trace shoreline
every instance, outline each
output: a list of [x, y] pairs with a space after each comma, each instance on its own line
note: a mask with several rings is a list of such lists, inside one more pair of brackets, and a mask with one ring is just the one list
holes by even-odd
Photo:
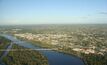
[[[74, 54], [67, 53], [63, 51], [59, 50], [51, 50], [53, 51], [64, 54], [75, 57], [81, 60], [84, 64], [85, 65], [87, 65], [84, 59]], [[50, 48], [48, 47], [43, 47], [38, 44], [34, 44], [37, 43], [38, 43], [40, 42], [32, 41], [18, 37], [18, 39], [22, 40], [20, 41], [25, 41], [32, 44], [32, 45], [43, 48]], [[15, 37], [17, 38], [16, 35]]]

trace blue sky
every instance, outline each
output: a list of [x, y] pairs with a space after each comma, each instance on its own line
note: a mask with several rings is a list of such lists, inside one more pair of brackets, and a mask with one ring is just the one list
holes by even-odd
[[91, 24], [98, 23], [107, 23], [107, 0], [0, 0], [0, 24], [7, 24], [5, 25], [10, 24], [75, 24], [84, 23], [88, 24], [87, 23]]

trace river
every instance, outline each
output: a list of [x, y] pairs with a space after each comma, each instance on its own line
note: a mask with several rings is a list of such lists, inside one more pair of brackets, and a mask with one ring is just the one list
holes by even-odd
[[[49, 65], [84, 65], [83, 61], [79, 58], [78, 57], [74, 57], [74, 56], [61, 53], [54, 51], [50, 50], [46, 51], [45, 50], [43, 51], [39, 50], [41, 51], [38, 50], [39, 52], [43, 54], [43, 55], [47, 57]], [[9, 39], [15, 44], [17, 44], [24, 47], [32, 49], [41, 49], [41, 48], [31, 44], [32, 43], [29, 43], [25, 41], [20, 41], [20, 40], [15, 38], [14, 36], [8, 35], [4, 34], [6, 35], [2, 35], [5, 37]]]

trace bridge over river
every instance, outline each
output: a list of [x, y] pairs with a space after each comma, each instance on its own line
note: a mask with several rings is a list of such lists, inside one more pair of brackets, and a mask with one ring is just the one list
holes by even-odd
[[[25, 41], [21, 41], [14, 37], [15, 36], [7, 35], [6, 34], [4, 35], [3, 36], [11, 40], [12, 42], [12, 44], [16, 44], [20, 46], [22, 46], [28, 49], [18, 49], [4, 50], [1, 51], [15, 51], [19, 50], [23, 51], [28, 50], [36, 50], [40, 52], [42, 54], [47, 57], [49, 65], [86, 65], [84, 63], [80, 58], [72, 56], [73, 55], [69, 55], [57, 52], [58, 51], [52, 51], [54, 50], [58, 50], [53, 48], [54, 49], [45, 49], [34, 45], [30, 43]], [[35, 44], [36, 44], [36, 43], [35, 42]]]

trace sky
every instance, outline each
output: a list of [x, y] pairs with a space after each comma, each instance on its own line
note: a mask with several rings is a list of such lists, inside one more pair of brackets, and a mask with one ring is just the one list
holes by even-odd
[[100, 24], [104, 23], [103, 24], [107, 23], [107, 0], [0, 0], [0, 25], [6, 25], [23, 24]]

